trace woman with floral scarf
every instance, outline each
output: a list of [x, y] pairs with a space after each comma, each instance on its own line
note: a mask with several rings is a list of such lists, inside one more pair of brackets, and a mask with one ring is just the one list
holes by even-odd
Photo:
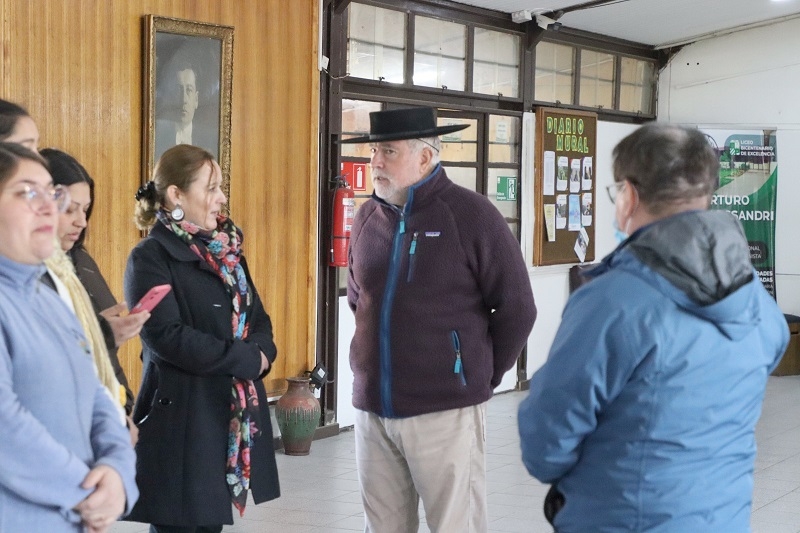
[[156, 306], [142, 331], [144, 375], [132, 416], [140, 431], [137, 446], [137, 482], [142, 496], [127, 519], [151, 523], [151, 532], [218, 532], [233, 521], [231, 502], [243, 515], [249, 490], [256, 504], [280, 496], [266, 393], [261, 380], [268, 372], [278, 353], [273, 341], [271, 322], [252, 282], [241, 247], [243, 232], [221, 212], [226, 201], [219, 164], [203, 148], [180, 144], [164, 153], [155, 167], [154, 179], [137, 192], [136, 222], [141, 229], [149, 229], [149, 235], [131, 251], [125, 274], [125, 297], [134, 304], [154, 285], [169, 284], [173, 290]]

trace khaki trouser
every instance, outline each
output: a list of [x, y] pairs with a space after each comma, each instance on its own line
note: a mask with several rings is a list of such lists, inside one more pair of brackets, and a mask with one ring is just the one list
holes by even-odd
[[365, 533], [410, 533], [418, 531], [419, 523], [418, 506], [420, 496], [425, 510], [427, 523], [432, 533], [484, 533], [488, 528], [486, 489], [485, 434], [486, 403], [474, 406], [400, 419], [383, 418], [365, 411], [357, 411], [355, 422], [356, 459], [366, 520]]

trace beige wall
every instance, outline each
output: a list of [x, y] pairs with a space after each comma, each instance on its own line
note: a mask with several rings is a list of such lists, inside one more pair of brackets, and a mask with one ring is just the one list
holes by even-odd
[[[133, 196], [141, 181], [143, 15], [150, 14], [234, 26], [231, 179], [231, 216], [245, 231], [244, 248], [258, 289], [272, 320], [280, 357], [266, 383], [271, 392], [284, 387], [282, 378], [313, 367], [315, 328], [317, 159], [319, 81], [317, 69], [318, 7], [317, 0], [136, 0], [0, 0], [0, 38], [4, 47], [0, 72], [0, 96], [24, 105], [39, 124], [43, 146], [64, 149], [82, 162], [96, 181], [97, 193], [87, 244], [116, 296], [122, 298], [122, 280], [127, 254], [141, 237], [132, 222]], [[130, 341], [120, 352], [122, 362], [133, 388], [137, 390], [141, 375], [139, 341]]]

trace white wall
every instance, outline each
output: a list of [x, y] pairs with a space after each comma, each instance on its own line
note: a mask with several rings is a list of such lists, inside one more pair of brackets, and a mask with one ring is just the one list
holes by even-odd
[[355, 325], [354, 316], [347, 303], [347, 297], [339, 297], [338, 308], [339, 318], [338, 343], [338, 361], [336, 377], [337, 389], [337, 406], [336, 419], [341, 428], [354, 425], [355, 415], [355, 409], [352, 404], [353, 375], [349, 363], [350, 344], [355, 331]]
[[797, 102], [797, 93], [800, 86], [800, 59], [796, 53], [800, 40], [800, 18], [772, 25], [743, 31], [689, 45], [676, 54], [660, 75], [659, 89], [658, 120], [668, 122], [723, 129], [777, 129], [778, 177], [778, 194], [776, 212], [776, 285], [778, 303], [785, 313], [800, 314], [800, 248], [794, 233], [800, 226], [800, 211], [794, 202], [800, 195], [800, 151], [795, 148], [800, 145], [800, 106]]
[[[529, 275], [538, 311], [538, 316], [528, 343], [528, 376], [544, 363], [551, 344], [560, 323], [561, 313], [568, 297], [568, 266], [529, 267]], [[599, 260], [615, 247], [612, 227], [613, 207], [607, 196], [605, 187], [613, 182], [611, 167], [611, 151], [618, 141], [636, 128], [632, 125], [603, 122], [598, 122], [596, 174], [595, 223], [595, 257]], [[355, 330], [354, 319], [344, 297], [339, 297], [339, 313], [337, 387], [337, 420], [341, 428], [353, 425], [355, 413], [351, 401], [353, 375], [350, 369], [348, 356], [351, 338]], [[533, 203], [532, 181], [530, 176], [523, 175], [522, 191], [532, 191], [522, 195], [522, 228], [532, 227]], [[513, 389], [516, 385], [516, 372], [513, 368], [505, 376], [497, 392]], [[523, 232], [523, 249], [531, 265], [532, 232], [528, 230]], [[526, 136], [525, 144], [533, 147], [533, 138]]]
[[[561, 320], [561, 315], [568, 297], [568, 273], [570, 265], [563, 266], [529, 267], [529, 274], [538, 311], [538, 316], [528, 342], [528, 378], [532, 375], [545, 361]], [[598, 121], [595, 169], [595, 262], [599, 261], [615, 248], [614, 232], [612, 227], [614, 211], [605, 187], [613, 183], [612, 162], [612, 152], [615, 145], [624, 137], [636, 129], [635, 125]], [[529, 194], [523, 199], [530, 204], [523, 206], [523, 216], [522, 227], [529, 229], [523, 237], [525, 241], [523, 245], [528, 263], [532, 265], [532, 232], [533, 194]], [[532, 177], [524, 176], [528, 186], [522, 190], [532, 190]]]

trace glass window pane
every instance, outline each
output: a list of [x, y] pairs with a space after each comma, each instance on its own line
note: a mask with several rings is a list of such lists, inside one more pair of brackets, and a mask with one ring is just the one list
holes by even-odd
[[442, 143], [442, 147], [440, 155], [442, 161], [475, 162], [477, 158], [477, 143], [473, 142], [458, 142], [456, 143]]
[[464, 167], [450, 167], [442, 165], [447, 173], [447, 177], [454, 183], [473, 191], [478, 191], [478, 171], [476, 168]]
[[652, 113], [652, 103], [655, 84], [655, 67], [653, 63], [632, 58], [622, 57], [621, 62], [620, 110], [632, 112]]
[[541, 41], [536, 47], [535, 58], [536, 63], [535, 78], [535, 91], [534, 96], [535, 100], [550, 102], [559, 102], [565, 104], [573, 104], [573, 96], [574, 56], [575, 51], [574, 47]]
[[608, 109], [613, 109], [613, 94], [615, 62], [615, 55], [588, 50], [581, 50], [580, 87], [580, 105], [591, 107], [602, 107]]
[[431, 18], [416, 16], [415, 21], [415, 45], [413, 85], [433, 87], [445, 87], [449, 89], [463, 91], [465, 87], [465, 67], [466, 27], [463, 25]]
[[441, 147], [440, 158], [443, 163], [450, 161], [457, 162], [477, 162], [477, 137], [478, 133], [477, 129], [478, 119], [462, 119], [456, 118], [438, 117], [437, 122], [438, 126], [462, 124], [467, 124], [471, 126], [463, 130], [447, 134], [441, 136]]
[[520, 119], [517, 117], [512, 117], [496, 115], [489, 115], [489, 137], [488, 141], [489, 151], [489, 163], [517, 163], [519, 160], [519, 137]]
[[347, 70], [350, 76], [376, 80], [381, 79], [394, 83], [403, 83], [406, 27], [406, 15], [401, 12], [354, 3], [350, 3], [348, 19]]
[[573, 89], [573, 75], [571, 72], [569, 75], [559, 74], [556, 75], [555, 92], [555, 97], [554, 102], [568, 103], [572, 103], [574, 98]]
[[488, 177], [487, 196], [504, 217], [514, 235], [518, 238], [519, 226], [518, 204], [519, 198], [519, 172], [515, 169], [508, 169], [488, 168]]
[[[347, 138], [365, 135], [369, 134], [370, 125], [369, 116], [370, 112], [381, 110], [381, 104], [376, 102], [342, 99], [342, 138]], [[370, 150], [368, 144], [340, 144], [342, 157], [351, 157], [370, 158]]]
[[478, 93], [495, 95], [500, 94], [507, 97], [517, 97], [519, 85], [520, 40], [518, 36], [480, 28], [475, 28], [474, 60], [473, 71], [473, 91]]
[[556, 77], [555, 73], [550, 72], [548, 73], [540, 73], [537, 68], [535, 92], [535, 99], [538, 100], [550, 102], [554, 102], [557, 100], [556, 95], [556, 83], [555, 81]]

